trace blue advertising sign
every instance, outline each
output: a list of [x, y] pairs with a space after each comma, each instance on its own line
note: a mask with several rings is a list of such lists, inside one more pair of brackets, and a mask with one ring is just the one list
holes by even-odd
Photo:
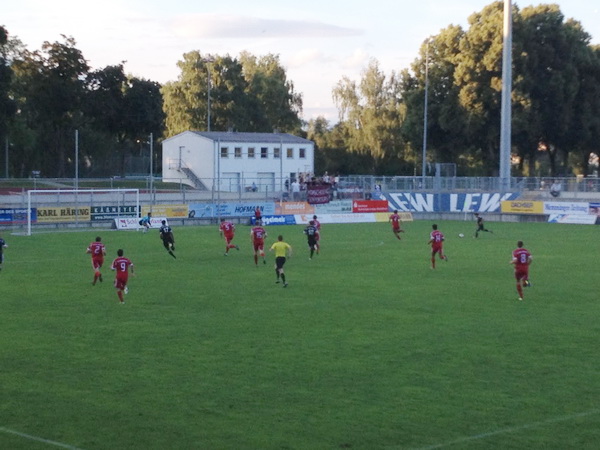
[[383, 194], [388, 201], [390, 206], [390, 210], [396, 210], [406, 212], [499, 212], [501, 208], [501, 202], [507, 200], [514, 200], [519, 197], [519, 193], [415, 193], [387, 193]]
[[262, 225], [295, 225], [296, 223], [294, 215], [280, 215], [276, 216], [273, 215], [269, 216], [262, 216]]
[[[19, 224], [23, 224], [27, 223], [27, 216], [28, 212], [27, 208], [0, 208], [0, 224], [5, 225]], [[31, 208], [31, 221], [34, 222], [37, 220], [37, 212], [36, 208]]]

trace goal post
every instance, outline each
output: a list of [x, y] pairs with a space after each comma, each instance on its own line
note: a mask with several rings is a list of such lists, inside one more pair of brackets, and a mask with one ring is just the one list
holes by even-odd
[[95, 221], [124, 217], [138, 217], [141, 211], [140, 206], [140, 196], [139, 189], [117, 188], [119, 189], [35, 189], [27, 191], [27, 224], [26, 235], [31, 236], [33, 224], [40, 225], [55, 226], [62, 224], [68, 226], [90, 224]]

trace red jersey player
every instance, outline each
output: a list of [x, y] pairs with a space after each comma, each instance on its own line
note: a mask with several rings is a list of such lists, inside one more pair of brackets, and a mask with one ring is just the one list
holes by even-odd
[[120, 302], [122, 305], [124, 302], [123, 293], [127, 294], [128, 292], [127, 284], [129, 271], [134, 275], [133, 267], [133, 263], [127, 258], [123, 256], [124, 252], [120, 248], [117, 252], [118, 257], [114, 260], [111, 266], [112, 270], [116, 271], [116, 276], [114, 285], [117, 290], [117, 294]]
[[102, 267], [106, 253], [105, 246], [101, 241], [101, 237], [98, 236], [87, 248], [86, 253], [91, 254], [91, 259], [92, 267], [94, 271], [94, 279], [91, 285], [95, 285], [98, 280], [101, 282], [103, 281], [100, 269]]
[[389, 216], [389, 220], [392, 224], [392, 230], [394, 234], [399, 240], [401, 239], [399, 233], [405, 231], [401, 229], [401, 222], [400, 217], [397, 210], [394, 210], [393, 214]]
[[313, 225], [316, 229], [316, 251], [318, 255], [320, 252], [320, 236], [321, 224], [317, 219], [317, 215], [313, 215]]
[[531, 285], [528, 278], [528, 274], [529, 266], [532, 261], [532, 257], [529, 251], [523, 247], [523, 241], [517, 241], [517, 248], [512, 253], [512, 257], [511, 264], [514, 265], [515, 270], [516, 288], [519, 295], [518, 300], [523, 301], [523, 287], [527, 287]]
[[239, 251], [239, 246], [231, 243], [234, 237], [235, 233], [235, 227], [233, 223], [224, 219], [221, 219], [221, 223], [219, 229], [221, 236], [225, 239], [226, 243], [226, 248], [224, 256], [228, 256], [229, 249], [235, 248]]
[[444, 255], [443, 251], [443, 247], [444, 235], [436, 228], [438, 228], [437, 224], [433, 224], [432, 227], [433, 230], [430, 235], [430, 239], [427, 243], [431, 245], [432, 249], [431, 259], [432, 269], [435, 269], [435, 258], [436, 252], [439, 256], [439, 258], [448, 261], [448, 257]]
[[264, 248], [264, 239], [268, 236], [265, 230], [262, 226], [261, 220], [258, 219], [255, 226], [251, 230], [250, 237], [251, 235], [251, 241], [253, 245], [254, 251], [254, 257], [255, 265], [258, 265], [258, 257], [259, 253], [263, 260], [263, 264], [267, 264], [266, 263]]

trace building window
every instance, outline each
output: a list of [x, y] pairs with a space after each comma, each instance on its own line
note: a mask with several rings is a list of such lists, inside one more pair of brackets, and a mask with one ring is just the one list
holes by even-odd
[[300, 148], [299, 151], [299, 158], [301, 159], [305, 159], [306, 157], [306, 149], [304, 148]]
[[249, 148], [248, 149], [248, 158], [255, 158], [255, 148], [251, 147]]
[[279, 159], [280, 157], [281, 149], [277, 147], [275, 149], [274, 147], [273, 158], [275, 159]]
[[229, 154], [228, 153], [228, 147], [221, 147], [221, 152], [220, 150], [221, 156], [221, 158], [228, 158]]
[[294, 155], [294, 149], [292, 148], [287, 148], [286, 153], [287, 151], [287, 158], [289, 159], [293, 159]]
[[242, 158], [242, 148], [240, 147], [235, 147], [234, 150], [234, 158]]
[[266, 147], [261, 147], [261, 158], [264, 159], [268, 158], [268, 148]]

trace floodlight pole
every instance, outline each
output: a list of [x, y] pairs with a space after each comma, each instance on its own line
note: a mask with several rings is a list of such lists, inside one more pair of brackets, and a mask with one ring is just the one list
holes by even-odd
[[422, 188], [425, 189], [426, 167], [427, 136], [428, 120], [428, 96], [429, 80], [428, 76], [429, 56], [429, 37], [426, 42], [426, 52], [425, 75], [425, 91], [424, 100], [423, 135], [422, 162]]
[[75, 130], [75, 189], [78, 189], [79, 175], [79, 145], [78, 134], [78, 130]]
[[149, 174], [150, 178], [149, 182], [150, 188], [150, 193], [152, 201], [151, 205], [152, 204], [154, 203], [153, 196], [153, 133], [150, 133], [149, 137], [150, 157], [150, 165]]
[[211, 130], [211, 83], [210, 68], [210, 64], [215, 61], [212, 57], [202, 58], [202, 62], [206, 63], [207, 75], [207, 131], [210, 132]]
[[7, 136], [5, 139], [5, 178], [8, 179], [9, 177], [9, 140]]
[[512, 80], [512, 7], [511, 0], [504, 0], [503, 50], [502, 81], [501, 112], [500, 151], [499, 172], [502, 191], [506, 191], [510, 188], [511, 166], [511, 102]]

